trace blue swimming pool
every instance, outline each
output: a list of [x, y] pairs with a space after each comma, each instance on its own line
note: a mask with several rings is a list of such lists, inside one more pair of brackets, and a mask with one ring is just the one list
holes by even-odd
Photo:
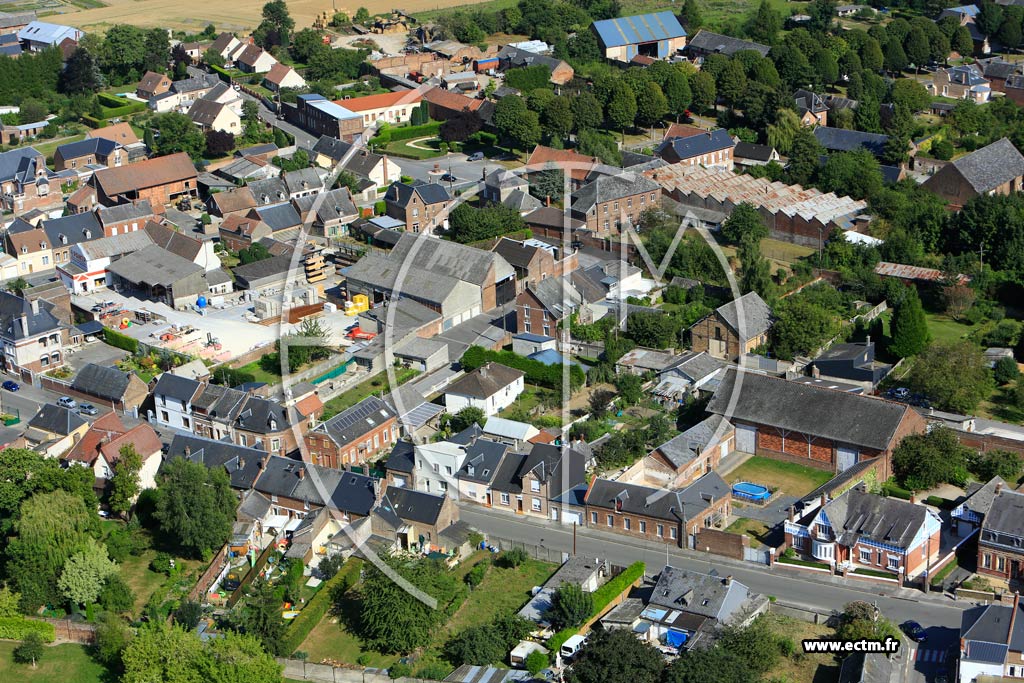
[[745, 499], [757, 502], [767, 501], [771, 495], [770, 491], [764, 486], [748, 482], [738, 482], [732, 486], [733, 495]]

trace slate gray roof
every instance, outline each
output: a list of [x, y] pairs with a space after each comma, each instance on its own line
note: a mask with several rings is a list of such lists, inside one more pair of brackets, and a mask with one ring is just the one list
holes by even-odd
[[521, 268], [527, 268], [532, 260], [540, 249], [539, 247], [527, 245], [522, 242], [503, 237], [502, 236], [492, 250], [496, 253], [500, 254], [506, 261], [514, 267]]
[[221, 112], [227, 105], [216, 101], [204, 99], [197, 99], [190, 108], [187, 114], [193, 122], [206, 126], [212, 126]]
[[186, 403], [190, 402], [202, 386], [198, 381], [178, 376], [168, 372], [161, 374], [153, 391], [153, 396], [158, 396], [163, 395]]
[[169, 252], [189, 261], [193, 261], [204, 249], [203, 243], [180, 232], [167, 225], [149, 221], [144, 228], [145, 232], [155, 244]]
[[71, 410], [54, 404], [44, 404], [39, 411], [28, 423], [28, 427], [42, 430], [50, 433], [67, 436], [88, 422]]
[[42, 226], [54, 248], [64, 245], [71, 245], [105, 237], [104, 233], [95, 212], [84, 212], [77, 214], [73, 214], [54, 219], [42, 221]]
[[186, 457], [193, 462], [204, 464], [208, 468], [222, 467], [228, 474], [233, 488], [245, 490], [250, 489], [261, 472], [260, 462], [266, 455], [263, 451], [235, 444], [230, 441], [219, 441], [189, 434], [176, 433], [169, 446], [164, 464], [175, 458]]
[[240, 429], [264, 434], [283, 430], [294, 422], [289, 410], [281, 404], [264, 398], [252, 396], [247, 400], [236, 418], [236, 426]]
[[746, 340], [752, 339], [770, 330], [772, 319], [772, 311], [766, 302], [755, 292], [749, 292], [741, 297], [719, 307], [716, 311], [720, 318], [739, 336], [740, 332], [739, 301], [742, 305]]
[[709, 132], [681, 137], [674, 137], [664, 140], [655, 150], [657, 154], [663, 156], [670, 151], [676, 157], [683, 159], [699, 156], [716, 151], [734, 147], [735, 143], [726, 129], [717, 129]]
[[61, 145], [56, 148], [55, 153], [59, 153], [63, 159], [67, 160], [90, 154], [95, 154], [103, 156], [108, 155], [120, 146], [118, 142], [104, 138], [87, 138], [82, 140]]
[[678, 490], [661, 489], [600, 478], [594, 480], [586, 497], [586, 505], [613, 510], [617, 509], [617, 502], [621, 500], [621, 511], [664, 520], [674, 523], [681, 523], [685, 514], [686, 519], [692, 519], [710, 506], [712, 502], [730, 495], [731, 489], [716, 471], [711, 471], [684, 489]]
[[384, 510], [392, 513], [403, 520], [432, 526], [436, 525], [445, 501], [445, 496], [431, 494], [408, 488], [389, 486], [379, 506]]
[[[475, 438], [466, 446], [466, 456], [460, 469], [457, 474], [459, 479], [481, 483], [490, 483], [496, 474], [499, 464], [509, 449], [507, 445], [484, 438]], [[473, 426], [479, 431], [479, 427], [474, 424]]]
[[838, 683], [889, 683], [892, 672], [892, 662], [887, 656], [881, 653], [861, 653], [852, 654], [843, 660]]
[[654, 181], [642, 175], [629, 172], [625, 172], [620, 175], [604, 175], [585, 185], [574, 193], [572, 199], [572, 210], [584, 215], [588, 213], [592, 207], [598, 204], [650, 192], [660, 192], [661, 186]]
[[498, 282], [514, 274], [514, 270], [500, 255], [458, 243], [408, 233], [404, 233], [391, 252], [390, 257], [395, 263], [402, 263], [408, 259], [412, 265], [456, 279], [479, 285], [485, 281], [492, 266], [494, 270], [494, 281]]
[[247, 185], [258, 206], [265, 206], [288, 201], [289, 197], [288, 189], [283, 179], [278, 177], [252, 181]]
[[[344, 271], [348, 280], [367, 284], [372, 286], [390, 290], [397, 289], [424, 299], [440, 302], [445, 300], [446, 294], [451, 292], [460, 284], [457, 278], [423, 268], [410, 266], [401, 274], [402, 260], [369, 253]], [[403, 233], [403, 241], [409, 233]]]
[[200, 76], [192, 77], [172, 82], [172, 90], [179, 94], [185, 94], [205, 89], [209, 89], [221, 82], [216, 74], [203, 74]]
[[739, 141], [734, 148], [734, 157], [739, 158], [768, 162], [771, 158], [774, 148], [769, 145], [763, 145]]
[[193, 409], [203, 412], [210, 417], [221, 421], [234, 420], [247, 397], [246, 392], [220, 385], [206, 384], [201, 394], [192, 401]]
[[294, 207], [300, 214], [304, 215], [316, 205], [317, 209], [317, 219], [324, 224], [333, 221], [358, 217], [358, 210], [354, 204], [348, 188], [343, 187], [317, 194], [297, 198], [291, 201]]
[[[790, 382], [784, 379], [751, 373], [743, 373], [742, 386], [738, 392], [734, 410], [726, 416], [734, 423], [742, 421], [796, 431], [874, 450], [885, 450], [891, 446], [900, 423], [911, 408], [907, 405], [881, 399]], [[737, 370], [727, 370], [718, 389], [708, 406], [708, 412], [726, 415], [737, 376]]]
[[715, 574], [707, 574], [666, 565], [663, 569], [651, 594], [649, 603], [657, 606], [694, 613], [721, 621], [727, 621], [731, 614], [741, 607], [749, 592], [745, 585], [735, 580], [729, 580]]
[[121, 400], [130, 383], [132, 373], [123, 371], [111, 366], [101, 366], [93, 363], [89, 363], [80, 369], [71, 384], [71, 389], [96, 397], [114, 401]]
[[830, 151], [837, 152], [854, 151], [862, 148], [866, 149], [874, 155], [879, 156], [884, 153], [885, 146], [889, 139], [887, 135], [842, 129], [823, 126], [814, 128], [814, 135], [823, 148]]
[[1010, 141], [1005, 137], [956, 160], [951, 163], [974, 191], [980, 194], [988, 193], [1015, 178], [1024, 176], [1024, 157]]
[[[373, 478], [367, 476], [301, 462], [290, 458], [270, 456], [253, 488], [267, 495], [277, 495], [366, 517], [374, 506], [376, 497]], [[326, 498], [320, 491], [326, 492]]]
[[546, 309], [559, 319], [563, 318], [568, 315], [582, 303], [582, 297], [571, 282], [561, 277], [553, 278], [546, 278], [537, 283], [529, 285], [527, 289], [533, 293]]
[[336, 163], [340, 162], [343, 157], [352, 147], [352, 143], [347, 142], [323, 134], [313, 146], [312, 151], [317, 154], [321, 154], [331, 159]]
[[870, 493], [854, 487], [826, 504], [823, 510], [832, 526], [834, 534], [840, 543], [852, 547], [860, 537], [874, 542], [908, 549], [929, 513], [927, 507], [896, 499]]
[[395, 417], [395, 413], [380, 399], [374, 396], [370, 396], [355, 405], [317, 426], [314, 432], [322, 434], [326, 433], [338, 446], [344, 446], [364, 435], [370, 430], [380, 426]]
[[702, 52], [723, 54], [730, 57], [737, 52], [745, 50], [752, 50], [757, 52], [765, 58], [770, 50], [769, 46], [707, 31], [702, 29], [688, 40], [688, 47]]
[[286, 274], [291, 266], [291, 256], [287, 255], [281, 255], [243, 265], [237, 266], [233, 268], [236, 278], [240, 278], [248, 282], [258, 280], [276, 275]]
[[990, 541], [1008, 545], [1012, 544], [1011, 538], [1024, 538], [1024, 494], [1004, 489], [994, 498], [982, 524], [982, 541]]
[[413, 444], [407, 441], [397, 441], [385, 462], [385, 469], [399, 472], [410, 473], [413, 471], [415, 462], [415, 448]]
[[483, 399], [493, 395], [524, 376], [523, 371], [493, 362], [489, 362], [469, 373], [454, 382], [445, 390], [446, 394], [464, 395]]
[[311, 190], [323, 188], [323, 178], [319, 169], [314, 167], [308, 167], [286, 172], [281, 176], [285, 184], [290, 193], [294, 193], [305, 192]]
[[151, 203], [147, 200], [139, 200], [139, 201], [116, 205], [111, 207], [100, 207], [96, 212], [100, 224], [104, 226], [119, 222], [135, 219], [139, 219], [152, 216], [153, 212]]
[[797, 89], [794, 93], [794, 99], [798, 112], [803, 113], [808, 111], [814, 114], [820, 113], [828, 110], [828, 108], [820, 96], [813, 92], [803, 89]]
[[39, 152], [30, 146], [11, 150], [0, 154], [0, 182], [10, 180], [21, 176], [26, 173], [26, 168], [33, 164], [34, 160], [40, 156]]
[[676, 371], [680, 372], [695, 381], [699, 380], [717, 371], [723, 367], [723, 363], [705, 352], [695, 353], [691, 352], [685, 356], [680, 360], [665, 368], [665, 372]]
[[259, 218], [271, 228], [275, 232], [296, 227], [302, 224], [302, 220], [295, 208], [291, 203], [283, 203], [275, 205], [260, 207], [256, 209]]
[[969, 484], [966, 490], [966, 497], [962, 504], [972, 511], [982, 516], [987, 515], [996, 496], [995, 489], [997, 485], [1001, 485], [1002, 489], [1006, 489], [1011, 488], [1001, 477], [997, 476], [984, 483], [973, 482]]
[[395, 182], [389, 187], [385, 196], [385, 200], [403, 208], [407, 205], [414, 194], [418, 194], [423, 202], [428, 205], [451, 201], [451, 196], [443, 185], [436, 183], [428, 183], [421, 181], [414, 181], [410, 183]]
[[541, 65], [545, 66], [551, 73], [565, 62], [556, 58], [542, 55], [532, 52], [514, 47], [510, 45], [506, 45], [499, 51], [497, 56], [501, 64], [503, 69], [508, 69]]
[[[53, 304], [46, 301], [39, 300], [39, 312], [34, 314], [31, 302], [10, 292], [0, 291], [0, 326], [6, 338], [19, 340], [45, 333], [54, 332], [60, 329], [59, 321], [51, 312]], [[26, 335], [21, 323], [22, 316], [26, 319], [28, 330]]]
[[655, 449], [663, 454], [677, 470], [683, 467], [710, 447], [719, 442], [722, 436], [733, 428], [730, 422], [720, 415], [712, 415], [699, 423], [659, 446]]
[[[966, 660], [980, 662], [1001, 663], [1005, 661], [1007, 646], [1014, 651], [1024, 650], [1024, 616], [1019, 612], [1013, 620], [1013, 606], [992, 604], [969, 608], [963, 611], [961, 619], [960, 636], [967, 647]], [[1016, 609], [1024, 611], [1024, 604], [1020, 604]], [[1013, 633], [1009, 631], [1011, 620], [1013, 624]]]
[[159, 284], [170, 288], [185, 278], [198, 272], [204, 272], [203, 268], [192, 261], [172, 253], [155, 244], [146, 247], [111, 263], [108, 267], [109, 271], [133, 283], [144, 282], [150, 284]]

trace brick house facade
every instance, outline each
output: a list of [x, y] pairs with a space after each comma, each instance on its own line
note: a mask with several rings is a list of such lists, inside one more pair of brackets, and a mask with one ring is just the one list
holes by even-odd
[[[768, 335], [771, 327], [772, 311], [755, 291], [741, 297], [739, 305], [736, 301], [725, 304], [694, 324], [690, 329], [692, 351], [697, 352], [706, 352], [713, 357], [726, 360], [734, 360], [742, 355], [753, 353], [755, 349], [768, 343]], [[744, 324], [740, 325], [741, 307]]]
[[997, 484], [995, 496], [989, 509], [982, 522], [978, 545], [977, 571], [981, 574], [995, 577], [1010, 582], [1019, 582], [1024, 574], [1024, 494], [1009, 490]]
[[390, 450], [398, 438], [397, 416], [391, 408], [377, 397], [371, 396], [314, 428], [304, 436], [306, 450], [303, 454], [303, 460], [327, 467], [343, 469], [353, 465], [360, 465], [384, 451]]

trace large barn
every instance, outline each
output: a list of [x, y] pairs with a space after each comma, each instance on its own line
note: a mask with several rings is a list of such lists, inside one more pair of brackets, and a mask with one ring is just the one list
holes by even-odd
[[593, 27], [607, 59], [623, 62], [629, 62], [638, 56], [660, 59], [666, 59], [685, 47], [687, 33], [673, 13], [668, 11], [609, 19], [594, 22]]

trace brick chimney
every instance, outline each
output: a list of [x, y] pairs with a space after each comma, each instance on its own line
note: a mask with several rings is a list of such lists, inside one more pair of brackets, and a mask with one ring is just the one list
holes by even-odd
[[1014, 598], [1012, 607], [1011, 618], [1009, 624], [1008, 632], [1006, 644], [1009, 645], [1011, 642], [1013, 637], [1015, 622], [1017, 615], [1019, 604], [1019, 597], [1020, 599], [1019, 591], [1014, 591]]
[[305, 477], [305, 471], [306, 473], [305, 467], [302, 467], [298, 469], [298, 478], [302, 481]]
[[240, 470], [244, 469], [245, 465], [245, 461], [244, 457], [240, 456], [239, 456], [237, 465], [237, 469]]
[[27, 315], [22, 314], [19, 319], [22, 330], [23, 335], [28, 336], [29, 332]]
[[731, 575], [727, 575], [722, 583], [726, 586], [730, 586], [732, 582], [733, 576]]
[[825, 506], [827, 502], [827, 495], [826, 493], [822, 493], [820, 497], [820, 503], [821, 507]]
[[995, 495], [1000, 495], [1003, 487], [1003, 483], [1001, 482], [996, 482], [995, 488], [994, 489]]
[[795, 506], [791, 505], [788, 509], [788, 521], [793, 522], [795, 522]]
[[917, 499], [916, 492], [911, 492], [910, 495], [909, 500], [910, 504], [915, 505], [917, 504]]

